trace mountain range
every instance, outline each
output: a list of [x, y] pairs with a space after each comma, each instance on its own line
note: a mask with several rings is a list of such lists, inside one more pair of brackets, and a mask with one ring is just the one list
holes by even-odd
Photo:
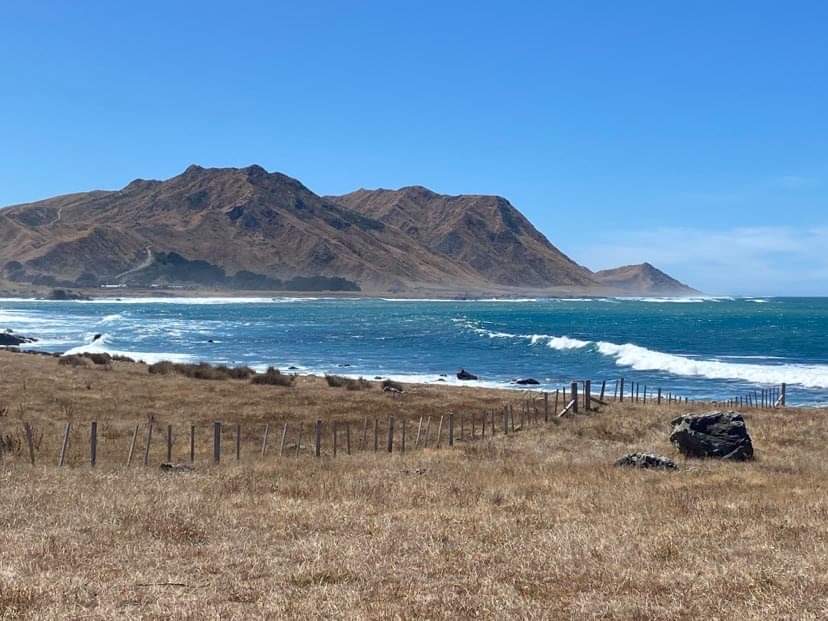
[[165, 285], [240, 290], [337, 291], [415, 295], [627, 294], [680, 295], [698, 293], [647, 263], [596, 272], [578, 264], [557, 249], [504, 197], [481, 195], [443, 196], [418, 185], [394, 190], [360, 190], [341, 196], [319, 196], [295, 179], [254, 166], [243, 168], [204, 168], [192, 165], [181, 174], [164, 181], [136, 179], [120, 190], [71, 194], [0, 209], [0, 277], [7, 282], [47, 287], [83, 287], [120, 286], [140, 288]]

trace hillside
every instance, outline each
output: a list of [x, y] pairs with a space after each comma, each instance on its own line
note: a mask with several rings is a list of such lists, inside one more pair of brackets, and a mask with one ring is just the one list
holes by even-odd
[[452, 261], [479, 274], [489, 282], [500, 285], [537, 287], [562, 286], [593, 286], [597, 284], [590, 271], [574, 262], [556, 248], [516, 209], [506, 199], [496, 196], [465, 195], [455, 196], [440, 195], [418, 185], [394, 190], [361, 190], [339, 197], [329, 197], [336, 203], [397, 228], [432, 251], [450, 257]]
[[639, 265], [630, 265], [617, 268], [599, 271], [594, 274], [597, 280], [608, 287], [618, 288], [633, 293], [644, 293], [670, 295], [699, 293], [698, 291], [671, 277], [647, 262]]
[[[507, 200], [493, 196], [443, 196], [420, 187], [374, 191], [362, 190], [340, 197], [319, 197], [297, 180], [259, 167], [207, 169], [192, 165], [181, 174], [165, 181], [135, 180], [120, 190], [77, 193], [0, 210], [0, 282], [34, 286], [91, 288], [117, 284], [135, 288], [168, 285], [242, 290], [349, 291], [402, 294], [429, 293], [437, 295], [484, 294], [626, 292], [649, 293], [650, 279], [620, 274], [606, 281], [561, 253]], [[693, 291], [663, 275], [678, 288], [667, 293]]]

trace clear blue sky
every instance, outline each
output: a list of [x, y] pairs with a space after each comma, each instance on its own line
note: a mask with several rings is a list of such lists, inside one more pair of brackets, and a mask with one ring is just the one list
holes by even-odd
[[828, 2], [394, 2], [83, 2], [4, 2], [0, 16], [0, 204], [7, 205], [90, 188], [119, 188], [136, 177], [165, 179], [191, 164], [237, 166], [254, 163], [295, 176], [319, 194], [343, 193], [359, 187], [396, 187], [420, 183], [443, 193], [496, 193], [507, 197], [564, 251], [592, 268], [648, 260], [705, 291], [755, 294], [808, 293], [828, 295]]

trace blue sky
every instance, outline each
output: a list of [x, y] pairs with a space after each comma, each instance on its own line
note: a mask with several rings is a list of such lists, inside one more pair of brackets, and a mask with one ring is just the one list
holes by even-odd
[[507, 197], [565, 252], [593, 269], [646, 260], [710, 293], [779, 294], [828, 294], [828, 2], [393, 2], [154, 2], [66, 2], [5, 2], [0, 17], [0, 204], [7, 205], [90, 188], [119, 188], [136, 177], [165, 179], [191, 164], [241, 166], [253, 163], [297, 177], [319, 194], [343, 193], [354, 189], [420, 184], [445, 193], [494, 193]]

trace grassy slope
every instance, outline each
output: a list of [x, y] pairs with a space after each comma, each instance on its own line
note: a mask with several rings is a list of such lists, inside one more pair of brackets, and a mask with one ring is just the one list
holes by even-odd
[[[263, 421], [352, 420], [356, 424], [363, 416], [477, 411], [505, 402], [503, 393], [419, 386], [399, 401], [377, 391], [349, 392], [310, 378], [289, 389], [146, 375], [142, 367], [118, 363], [113, 370], [60, 368], [54, 359], [0, 353], [0, 405], [10, 409], [0, 420], [0, 434], [18, 433], [21, 414], [42, 434], [43, 464], [32, 468], [18, 455], [0, 464], [0, 617], [80, 618], [379, 617], [684, 618], [823, 618], [828, 611], [826, 463], [822, 456], [828, 433], [825, 413], [814, 411], [752, 411], [746, 416], [758, 455], [753, 464], [685, 461], [677, 474], [618, 470], [609, 464], [626, 450], [647, 449], [675, 455], [666, 438], [669, 419], [681, 410], [615, 404], [596, 415], [571, 418], [491, 441], [464, 442], [452, 450], [418, 450], [403, 457], [369, 453], [331, 459], [257, 457]], [[191, 421], [200, 425], [199, 467], [194, 473], [171, 475], [137, 465], [127, 472], [121, 465], [133, 424], [151, 410], [182, 434]], [[205, 467], [210, 420], [244, 421], [244, 464]], [[85, 434], [89, 419], [98, 417], [102, 436], [97, 471], [80, 465], [87, 443], [80, 430], [72, 439], [74, 468], [53, 468], [63, 421], [69, 414]], [[159, 440], [154, 464], [164, 457]], [[186, 452], [183, 435], [176, 450]]]

